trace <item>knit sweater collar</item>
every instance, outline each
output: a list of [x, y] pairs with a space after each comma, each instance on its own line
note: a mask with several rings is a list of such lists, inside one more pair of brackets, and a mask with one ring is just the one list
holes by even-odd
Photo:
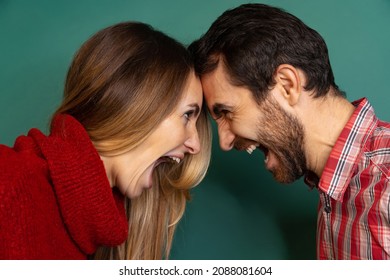
[[86, 131], [80, 123], [69, 115], [57, 115], [52, 124], [51, 134], [47, 137], [38, 130], [33, 130], [28, 134], [35, 140], [48, 164], [50, 175], [65, 226], [74, 241], [86, 255], [94, 253], [99, 246], [117, 246], [124, 242], [128, 233], [128, 226], [124, 206], [124, 197], [115, 189], [111, 189], [105, 171], [104, 166]]

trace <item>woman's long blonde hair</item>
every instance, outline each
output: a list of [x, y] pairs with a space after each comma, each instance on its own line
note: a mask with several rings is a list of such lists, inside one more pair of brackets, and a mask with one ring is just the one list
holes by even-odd
[[[193, 63], [191, 57], [185, 48], [175, 40], [143, 23], [135, 22], [124, 22], [101, 30], [84, 43], [75, 56], [67, 75], [63, 101], [55, 114], [64, 113], [72, 115], [84, 126], [100, 155], [108, 156], [115, 155], [131, 150], [141, 143], [174, 109], [181, 98], [188, 79], [193, 70]], [[189, 189], [199, 183], [205, 175], [209, 164], [211, 149], [211, 128], [204, 107], [197, 123], [197, 127], [202, 151], [196, 155], [188, 155], [179, 165], [165, 164], [159, 165], [154, 173], [154, 186], [139, 197], [131, 200], [126, 198], [125, 205], [129, 221], [129, 236], [125, 243], [115, 248], [102, 247], [91, 257], [99, 259], [168, 259], [176, 226], [184, 213], [186, 202], [190, 197]]]

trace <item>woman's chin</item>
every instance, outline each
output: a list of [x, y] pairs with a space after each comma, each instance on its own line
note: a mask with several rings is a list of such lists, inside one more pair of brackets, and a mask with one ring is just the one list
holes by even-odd
[[132, 199], [133, 198], [139, 197], [143, 192], [148, 190], [152, 188], [153, 186], [153, 173], [156, 167], [163, 162], [167, 161], [159, 159], [147, 168], [143, 173], [139, 179], [136, 185], [137, 186], [134, 186], [132, 191], [130, 190], [126, 192], [126, 196]]
[[146, 170], [145, 171], [142, 177], [143, 177], [140, 183], [139, 188], [141, 189], [141, 193], [145, 190], [151, 189], [153, 185], [153, 172], [157, 165], [158, 165], [157, 162], [156, 163], [152, 165]]

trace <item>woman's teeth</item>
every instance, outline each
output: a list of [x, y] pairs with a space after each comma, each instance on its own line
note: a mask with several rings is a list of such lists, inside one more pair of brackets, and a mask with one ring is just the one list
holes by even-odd
[[177, 157], [170, 156], [168, 157], [177, 163], [180, 163], [181, 159]]
[[256, 145], [250, 145], [250, 146], [246, 148], [246, 150], [249, 154], [253, 154], [251, 153], [256, 149]]

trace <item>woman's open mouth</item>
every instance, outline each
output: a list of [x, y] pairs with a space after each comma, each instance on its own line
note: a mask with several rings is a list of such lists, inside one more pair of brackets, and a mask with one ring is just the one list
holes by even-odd
[[181, 160], [179, 157], [173, 156], [163, 156], [159, 158], [156, 162], [154, 167], [156, 167], [162, 163], [167, 163], [178, 164], [182, 161]]

